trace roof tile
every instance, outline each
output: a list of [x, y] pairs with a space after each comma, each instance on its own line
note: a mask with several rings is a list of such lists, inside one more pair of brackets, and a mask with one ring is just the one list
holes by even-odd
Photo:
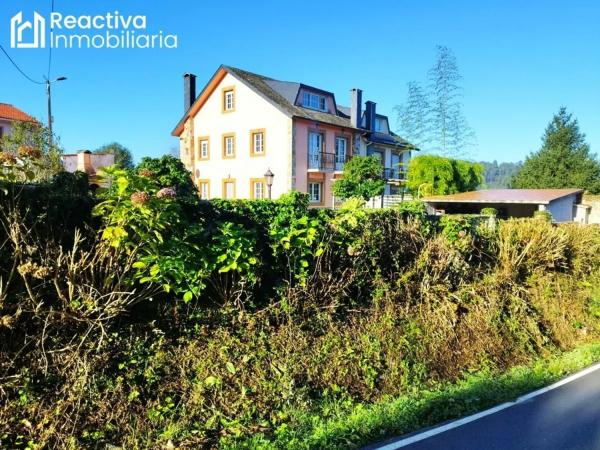
[[10, 104], [0, 103], [0, 119], [6, 119], [14, 121], [37, 122], [33, 117], [24, 112]]

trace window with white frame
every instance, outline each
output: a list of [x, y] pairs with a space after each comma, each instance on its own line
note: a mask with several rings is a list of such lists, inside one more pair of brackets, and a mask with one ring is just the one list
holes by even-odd
[[209, 199], [210, 193], [210, 185], [208, 181], [203, 181], [199, 182], [199, 187], [200, 195], [201, 199], [205, 200]]
[[321, 164], [322, 155], [323, 149], [323, 136], [321, 133], [309, 132], [308, 141], [308, 145], [309, 169], [319, 169]]
[[309, 199], [310, 203], [321, 203], [322, 195], [322, 183], [320, 182], [309, 182], [308, 186], [309, 188]]
[[326, 100], [324, 96], [316, 94], [309, 92], [303, 92], [303, 106], [305, 107], [322, 111], [326, 111]]
[[265, 182], [263, 181], [253, 181], [253, 187], [252, 185], [253, 193], [253, 199], [264, 199], [265, 197]]
[[262, 131], [256, 131], [258, 132], [253, 132], [252, 137], [252, 143], [253, 147], [252, 149], [252, 153], [256, 155], [260, 155], [264, 154], [264, 132]]
[[235, 137], [233, 136], [225, 136], [224, 139], [224, 157], [231, 158], [235, 157]]
[[224, 91], [224, 110], [227, 111], [233, 111], [235, 108], [235, 93], [233, 89], [229, 90]]
[[208, 140], [201, 140], [200, 143], [200, 159], [208, 159], [209, 157], [209, 145]]
[[344, 165], [346, 161], [347, 149], [347, 139], [342, 137], [336, 137], [335, 152], [335, 170], [339, 171], [343, 170]]

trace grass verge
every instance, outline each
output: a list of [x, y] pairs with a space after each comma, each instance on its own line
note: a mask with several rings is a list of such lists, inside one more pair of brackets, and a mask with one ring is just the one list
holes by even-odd
[[340, 406], [330, 405], [324, 408], [328, 414], [301, 414], [297, 416], [296, 425], [292, 427], [283, 425], [270, 437], [260, 434], [244, 439], [239, 439], [222, 442], [222, 448], [273, 449], [339, 449], [356, 448], [390, 437], [404, 434], [451, 419], [475, 413], [500, 403], [512, 400], [521, 395], [547, 385], [600, 360], [600, 342], [582, 346], [572, 351], [537, 360], [529, 365], [515, 367], [502, 374], [490, 371], [467, 374], [457, 383], [442, 383], [430, 389], [417, 389], [409, 394], [370, 405], [360, 404]]

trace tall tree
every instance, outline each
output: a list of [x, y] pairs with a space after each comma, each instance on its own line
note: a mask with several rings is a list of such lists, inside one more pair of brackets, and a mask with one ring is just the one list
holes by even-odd
[[531, 153], [526, 159], [520, 170], [514, 177], [512, 181], [512, 187], [517, 188], [581, 188], [593, 193], [600, 193], [600, 165], [595, 154], [591, 153], [589, 145], [585, 141], [585, 135], [580, 131], [578, 121], [567, 111], [565, 107], [561, 107], [558, 113], [554, 115], [542, 138], [542, 148], [536, 153]]
[[132, 169], [134, 166], [133, 157], [130, 150], [124, 146], [116, 142], [112, 142], [114, 143], [107, 144], [95, 150], [94, 149], [94, 153], [111, 153], [115, 155], [115, 164], [119, 165], [125, 169]]
[[421, 155], [411, 159], [408, 170], [408, 176], [407, 187], [415, 196], [442, 195], [475, 190], [483, 181], [483, 166], [480, 164], [433, 155]]
[[398, 129], [402, 136], [418, 148], [423, 149], [428, 141], [429, 137], [428, 119], [430, 107], [427, 93], [419, 83], [413, 81], [408, 83], [407, 88], [407, 99], [405, 103], [396, 107], [395, 110], [398, 116]]
[[512, 162], [503, 162], [499, 163], [495, 160], [491, 162], [481, 161], [479, 162], [484, 168], [484, 181], [486, 188], [491, 189], [508, 188], [514, 175], [519, 171], [522, 164], [521, 162], [514, 163]]
[[428, 87], [430, 99], [430, 133], [431, 149], [445, 156], [464, 156], [467, 152], [468, 147], [474, 144], [474, 134], [462, 112], [462, 90], [459, 83], [462, 79], [455, 56], [449, 48], [444, 46], [438, 46], [438, 53], [436, 62], [428, 74]]

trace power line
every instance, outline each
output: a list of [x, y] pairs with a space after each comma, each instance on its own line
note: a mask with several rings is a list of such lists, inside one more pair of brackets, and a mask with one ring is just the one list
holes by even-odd
[[[47, 77], [46, 77], [49, 81], [50, 77], [52, 60], [52, 45], [49, 45], [49, 51], [48, 66]], [[55, 7], [55, 0], [51, 0], [51, 13], [54, 13]], [[52, 29], [51, 27], [50, 33], [52, 33]]]
[[28, 76], [15, 62], [6, 51], [2, 45], [0, 43], [0, 49], [12, 64], [26, 79], [35, 84], [42, 85], [46, 83], [37, 81]]

